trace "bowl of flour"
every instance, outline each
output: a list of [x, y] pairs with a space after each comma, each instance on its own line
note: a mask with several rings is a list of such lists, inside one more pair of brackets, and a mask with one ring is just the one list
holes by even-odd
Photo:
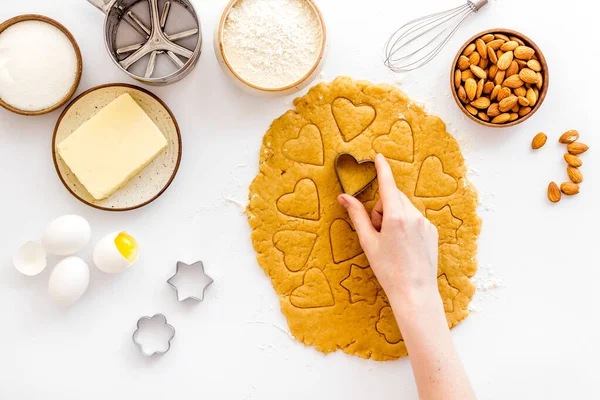
[[215, 37], [215, 52], [225, 73], [238, 86], [255, 93], [277, 95], [291, 94], [304, 88], [319, 74], [326, 48], [326, 30], [322, 15], [312, 0], [232, 0], [225, 9], [218, 25]]
[[72, 97], [80, 82], [82, 71], [82, 58], [78, 44], [70, 32], [57, 21], [41, 15], [22, 15], [10, 19], [0, 24], [0, 106], [14, 113], [31, 116], [46, 114], [62, 106]]

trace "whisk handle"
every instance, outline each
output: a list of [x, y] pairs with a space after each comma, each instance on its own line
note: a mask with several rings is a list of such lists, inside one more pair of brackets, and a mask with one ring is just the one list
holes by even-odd
[[468, 0], [467, 3], [474, 12], [478, 12], [477, 11], [488, 3], [488, 0]]

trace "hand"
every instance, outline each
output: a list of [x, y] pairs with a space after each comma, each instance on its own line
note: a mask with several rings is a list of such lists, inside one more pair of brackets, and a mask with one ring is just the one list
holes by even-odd
[[390, 299], [424, 291], [428, 294], [437, 294], [438, 233], [436, 229], [397, 187], [390, 167], [384, 156], [378, 154], [375, 160], [379, 185], [380, 199], [369, 216], [361, 202], [355, 198], [346, 194], [340, 195], [337, 200], [346, 208], [358, 234], [361, 245], [379, 282]]

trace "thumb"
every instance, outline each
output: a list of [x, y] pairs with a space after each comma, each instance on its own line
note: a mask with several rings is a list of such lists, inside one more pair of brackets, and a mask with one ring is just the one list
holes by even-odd
[[365, 243], [373, 238], [377, 233], [367, 212], [361, 202], [352, 196], [345, 194], [343, 194], [338, 197], [338, 202], [345, 207], [353, 223], [359, 237], [361, 243]]

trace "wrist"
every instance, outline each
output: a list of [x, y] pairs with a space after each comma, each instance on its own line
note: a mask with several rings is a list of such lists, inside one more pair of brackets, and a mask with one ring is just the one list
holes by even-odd
[[444, 316], [444, 311], [443, 306], [437, 285], [428, 285], [424, 286], [403, 288], [403, 290], [397, 290], [391, 291], [392, 295], [388, 297], [396, 318], [399, 325], [403, 326], [405, 321], [414, 321], [421, 318], [429, 318], [433, 315], [440, 315]]

